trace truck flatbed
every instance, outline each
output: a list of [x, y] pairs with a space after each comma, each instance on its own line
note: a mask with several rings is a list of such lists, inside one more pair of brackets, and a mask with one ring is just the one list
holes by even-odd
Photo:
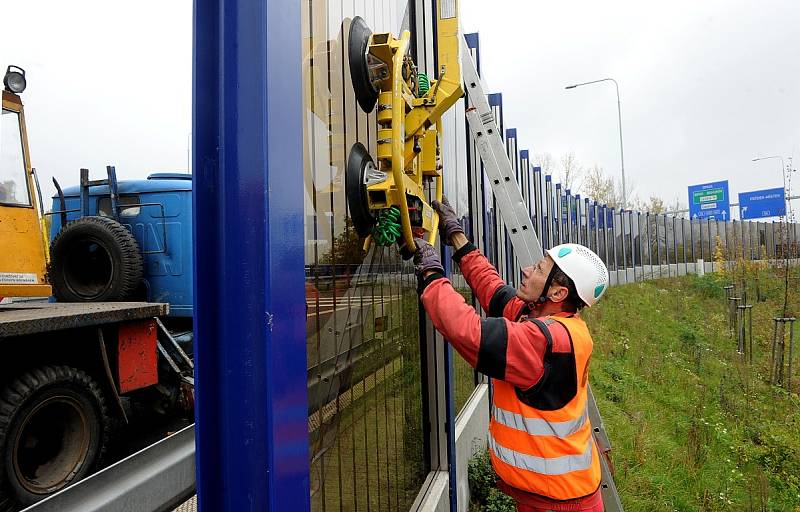
[[134, 302], [70, 303], [52, 303], [41, 301], [30, 301], [0, 305], [0, 339], [8, 337], [41, 333], [45, 332], [127, 321], [167, 315], [169, 309], [168, 304], [160, 303]]

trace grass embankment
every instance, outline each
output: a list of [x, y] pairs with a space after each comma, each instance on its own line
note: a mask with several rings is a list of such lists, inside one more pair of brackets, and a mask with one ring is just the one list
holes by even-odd
[[[758, 282], [763, 301], [757, 303], [755, 283], [752, 279], [747, 290], [753, 306], [754, 363], [750, 365], [736, 352], [737, 342], [729, 330], [724, 278], [714, 275], [654, 281], [611, 288], [599, 305], [584, 314], [595, 341], [590, 379], [613, 447], [612, 455], [616, 470], [615, 479], [626, 511], [755, 510], [800, 510], [800, 400], [797, 394], [800, 381], [795, 375], [792, 393], [768, 383], [774, 316], [780, 315], [783, 305], [783, 279], [763, 269]], [[796, 279], [790, 279], [790, 313], [796, 301]]]
[[[611, 288], [597, 306], [584, 313], [595, 341], [590, 380], [612, 443], [612, 456], [616, 469], [615, 480], [626, 511], [715, 511], [719, 510], [774, 511], [800, 511], [800, 407], [799, 348], [795, 350], [793, 393], [769, 384], [770, 355], [774, 325], [772, 318], [783, 313], [784, 280], [772, 270], [750, 270], [747, 282], [749, 302], [754, 303], [753, 314], [754, 363], [750, 365], [737, 352], [737, 340], [729, 331], [727, 302], [724, 287], [732, 276], [707, 275], [658, 280]], [[486, 458], [473, 458], [469, 483], [482, 498], [484, 510], [510, 511], [514, 508], [506, 498], [490, 488], [494, 478]], [[797, 276], [789, 279], [789, 315], [799, 313]], [[736, 275], [737, 295], [742, 291], [742, 275]], [[795, 333], [800, 345], [799, 326]], [[475, 503], [470, 510], [482, 509]]]

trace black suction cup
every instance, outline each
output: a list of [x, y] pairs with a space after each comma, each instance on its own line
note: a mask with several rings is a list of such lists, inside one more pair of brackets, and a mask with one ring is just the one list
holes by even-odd
[[374, 163], [367, 150], [361, 143], [357, 142], [352, 147], [348, 158], [345, 176], [345, 189], [351, 218], [359, 236], [364, 237], [370, 234], [376, 220], [372, 215], [368, 207], [367, 194], [366, 175], [369, 169], [374, 168]]
[[370, 113], [374, 108], [378, 98], [379, 91], [373, 87], [369, 77], [369, 71], [367, 59], [367, 47], [372, 33], [364, 20], [357, 15], [350, 24], [348, 50], [350, 71], [352, 84], [360, 107], [366, 113]]

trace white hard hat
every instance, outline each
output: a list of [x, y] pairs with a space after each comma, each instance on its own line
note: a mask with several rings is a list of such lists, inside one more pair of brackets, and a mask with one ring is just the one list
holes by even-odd
[[546, 251], [560, 269], [571, 278], [575, 285], [577, 293], [586, 305], [590, 307], [598, 301], [608, 287], [609, 281], [608, 269], [598, 255], [583, 245], [572, 243], [566, 243], [554, 247]]

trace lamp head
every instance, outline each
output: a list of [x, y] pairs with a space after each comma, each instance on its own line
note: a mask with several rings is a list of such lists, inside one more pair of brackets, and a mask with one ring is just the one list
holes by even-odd
[[21, 67], [10, 65], [7, 69], [3, 82], [6, 90], [15, 94], [21, 94], [26, 89], [26, 83], [25, 72]]

